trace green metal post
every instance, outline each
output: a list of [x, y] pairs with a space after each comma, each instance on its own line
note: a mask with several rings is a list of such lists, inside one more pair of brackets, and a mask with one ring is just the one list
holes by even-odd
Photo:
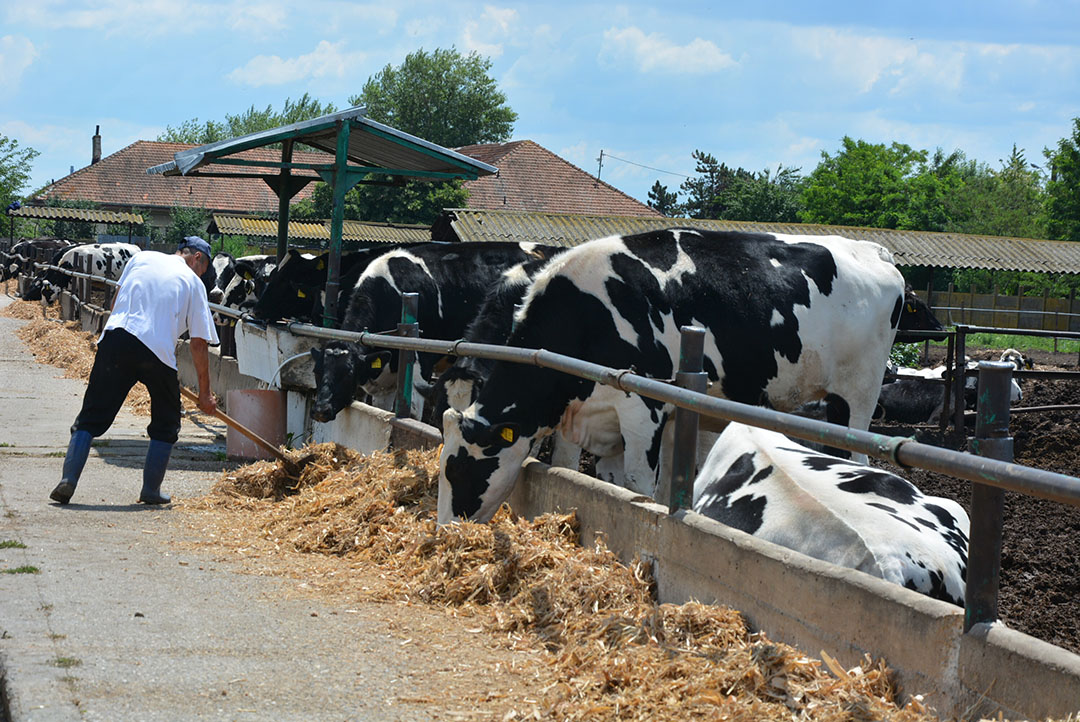
[[338, 122], [338, 126], [333, 184], [333, 203], [329, 247], [328, 279], [325, 287], [326, 295], [323, 324], [325, 328], [336, 326], [338, 319], [338, 304], [340, 269], [340, 259], [342, 247], [344, 198], [349, 187], [347, 163], [351, 122]]
[[[399, 352], [397, 383], [397, 389], [394, 412], [397, 418], [411, 418], [411, 399], [412, 401], [414, 363], [416, 359], [416, 351], [403, 349]], [[418, 319], [418, 293], [402, 293], [402, 303], [401, 320], [398, 325], [397, 334], [406, 337], [419, 338]]]
[[[280, 169], [280, 180], [278, 190], [279, 207], [278, 212], [279, 218], [277, 244], [277, 258], [280, 262], [286, 253], [288, 244], [289, 206], [290, 168], [285, 165]], [[292, 159], [294, 141], [290, 138], [282, 142], [282, 164], [290, 164]]]

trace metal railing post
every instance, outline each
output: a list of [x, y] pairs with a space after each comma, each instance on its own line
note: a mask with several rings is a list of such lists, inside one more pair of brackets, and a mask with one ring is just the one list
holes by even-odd
[[[397, 388], [394, 407], [394, 413], [397, 418], [411, 418], [411, 404], [413, 388], [413, 368], [416, 357], [416, 351], [402, 348], [398, 353]], [[402, 302], [401, 321], [397, 327], [397, 335], [406, 337], [419, 338], [419, 331], [417, 319], [418, 307], [418, 293], [402, 293]]]
[[[972, 488], [968, 561], [966, 579], [964, 632], [968, 631], [976, 624], [995, 621], [998, 616], [998, 599], [1004, 504], [1004, 489], [979, 483], [973, 483]], [[1010, 409], [1010, 395], [1013, 367], [1010, 363], [984, 361], [979, 363], [978, 392], [975, 437], [970, 440], [972, 452], [980, 456], [1008, 462], [1013, 462], [1013, 440], [1009, 433]]]
[[[697, 446], [699, 427], [699, 413], [679, 407], [675, 411], [673, 448], [670, 487], [658, 493], [657, 500], [668, 504], [669, 514], [681, 509], [688, 509], [692, 506], [693, 486], [696, 474]], [[705, 331], [702, 327], [682, 326], [681, 334], [679, 369], [675, 376], [675, 385], [688, 390], [703, 393], [707, 391], [708, 377], [703, 370], [703, 359]]]
[[954, 428], [960, 432], [964, 432], [965, 428], [964, 414], [965, 410], [966, 364], [966, 345], [967, 327], [963, 325], [957, 325], [955, 351], [953, 400], [955, 405], [953, 410], [954, 416]]

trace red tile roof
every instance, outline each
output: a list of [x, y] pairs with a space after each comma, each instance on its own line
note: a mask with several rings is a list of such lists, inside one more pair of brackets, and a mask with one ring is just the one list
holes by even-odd
[[454, 149], [458, 152], [499, 168], [499, 174], [464, 182], [470, 194], [468, 204], [469, 209], [628, 216], [662, 216], [659, 212], [589, 174], [529, 139], [497, 144], [472, 145]]
[[[278, 198], [263, 180], [250, 178], [196, 178], [176, 176], [146, 175], [146, 168], [172, 160], [174, 153], [194, 147], [189, 144], [148, 141], [138, 141], [53, 183], [33, 198], [36, 202], [52, 198], [93, 201], [107, 207], [154, 209], [178, 206], [204, 208], [211, 211], [251, 214], [277, 214]], [[269, 149], [255, 149], [238, 154], [240, 158], [280, 161], [280, 151]], [[332, 163], [330, 156], [320, 153], [296, 151], [292, 160], [297, 163]], [[310, 183], [292, 198], [293, 203], [310, 196], [315, 183]], [[250, 172], [260, 170], [218, 166], [210, 169], [228, 172]], [[314, 174], [309, 172], [294, 171], [294, 175]]]

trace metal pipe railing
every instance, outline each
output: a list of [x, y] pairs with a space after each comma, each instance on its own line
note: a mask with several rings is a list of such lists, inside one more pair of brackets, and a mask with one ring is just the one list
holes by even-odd
[[[523, 349], [468, 342], [410, 338], [324, 328], [291, 321], [284, 326], [293, 334], [326, 339], [354, 341], [374, 347], [452, 355], [470, 356], [527, 364], [557, 370], [713, 417], [757, 426], [804, 439], [889, 461], [899, 466], [914, 467], [1080, 507], [1080, 480], [1070, 476], [932, 446], [904, 437], [894, 437], [853, 429], [681, 389], [666, 381], [637, 376], [627, 369], [613, 369], [541, 349]], [[212, 304], [213, 308], [246, 322], [251, 322], [234, 309]], [[116, 282], [87, 274], [80, 274], [116, 286]]]

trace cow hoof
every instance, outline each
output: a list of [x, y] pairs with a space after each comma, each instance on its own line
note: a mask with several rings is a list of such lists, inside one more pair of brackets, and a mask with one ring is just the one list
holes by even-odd
[[68, 482], [60, 482], [52, 491], [49, 496], [53, 500], [62, 505], [68, 504], [75, 491], [76, 486]]
[[157, 492], [141, 491], [138, 502], [149, 505], [161, 505], [171, 503], [171, 497], [163, 493]]

